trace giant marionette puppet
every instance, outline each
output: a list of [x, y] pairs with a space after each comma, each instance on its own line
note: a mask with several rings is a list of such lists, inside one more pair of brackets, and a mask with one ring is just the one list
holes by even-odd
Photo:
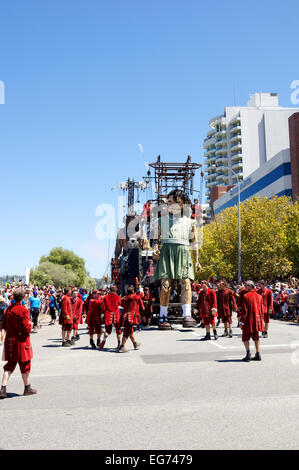
[[194, 268], [190, 248], [194, 251], [195, 267], [195, 271], [199, 273], [201, 269], [198, 258], [198, 250], [197, 233], [195, 220], [191, 219], [191, 212], [190, 214], [191, 203], [188, 197], [183, 191], [177, 189], [170, 192], [167, 198], [167, 205], [158, 221], [158, 238], [162, 243], [161, 249], [155, 244], [153, 251], [153, 257], [158, 260], [155, 272], [155, 280], [161, 280], [160, 307], [159, 327], [162, 329], [170, 329], [167, 317], [171, 291], [171, 285], [173, 281], [179, 281], [181, 286], [181, 302], [183, 314], [183, 327], [195, 326], [196, 322], [191, 315], [191, 306], [192, 298], [191, 281], [194, 280]]

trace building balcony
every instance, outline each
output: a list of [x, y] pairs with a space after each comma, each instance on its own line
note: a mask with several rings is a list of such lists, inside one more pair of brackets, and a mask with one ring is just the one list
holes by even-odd
[[231, 155], [231, 161], [234, 162], [238, 161], [242, 161], [242, 152], [240, 151]]
[[204, 160], [204, 162], [207, 166], [208, 165], [211, 163], [215, 162], [216, 158], [216, 157], [215, 153], [214, 155], [210, 155], [209, 157]]
[[216, 160], [216, 164], [219, 163], [223, 162], [227, 162], [228, 161], [227, 156], [228, 155], [225, 154], [217, 156]]
[[241, 133], [237, 133], [239, 134], [234, 134], [232, 138], [231, 136], [231, 143], [235, 143], [240, 140], [241, 140]]
[[231, 167], [233, 171], [238, 171], [240, 168], [242, 171], [242, 167], [243, 169], [242, 161], [238, 161], [240, 162], [236, 163]]
[[216, 156], [227, 154], [227, 147], [222, 147], [218, 149], [217, 149], [215, 153]]
[[231, 152], [234, 152], [240, 150], [242, 147], [242, 143], [240, 142], [239, 142], [235, 143], [235, 144], [231, 146]]
[[227, 173], [228, 171], [228, 166], [224, 165], [219, 166], [217, 168], [217, 172], [223, 172]]
[[232, 128], [239, 124], [241, 120], [240, 115], [237, 114], [234, 118], [231, 119], [229, 123], [230, 127], [231, 128]]
[[215, 128], [217, 124], [220, 124], [221, 122], [222, 117], [223, 119], [223, 115], [219, 115], [217, 116], [212, 118], [209, 122], [209, 124], [211, 128]]
[[203, 147], [206, 148], [210, 146], [215, 144], [216, 140], [215, 137], [211, 136], [213, 137], [209, 137], [204, 140]]
[[230, 135], [231, 135], [241, 132], [241, 125], [239, 124], [237, 125], [233, 126], [235, 127], [230, 128]]
[[215, 132], [215, 136], [216, 138], [219, 137], [225, 138], [226, 136], [226, 130], [222, 129], [219, 129], [219, 130]]
[[214, 172], [205, 175], [205, 179], [206, 181], [213, 180], [216, 176], [216, 171], [212, 171]]
[[232, 175], [232, 180], [234, 180], [239, 181], [243, 179], [243, 172], [241, 171], [242, 172], [237, 172], [237, 173]]

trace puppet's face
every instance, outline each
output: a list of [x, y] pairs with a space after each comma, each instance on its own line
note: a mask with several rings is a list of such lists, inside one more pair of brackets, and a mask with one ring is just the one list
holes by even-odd
[[174, 201], [173, 197], [171, 194], [168, 199], [168, 211], [171, 213], [176, 214], [180, 214], [184, 204], [182, 199], [178, 197], [177, 200], [178, 201]]

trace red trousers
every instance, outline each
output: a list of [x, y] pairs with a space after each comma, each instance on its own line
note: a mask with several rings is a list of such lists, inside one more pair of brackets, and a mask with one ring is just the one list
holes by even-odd
[[[115, 326], [116, 332], [117, 335], [121, 335], [121, 327], [120, 323], [115, 323], [114, 326]], [[112, 331], [112, 327], [113, 325], [111, 324], [107, 325], [105, 325], [105, 329], [107, 334], [110, 335]]]
[[24, 362], [19, 362], [9, 361], [3, 366], [4, 371], [8, 371], [12, 373], [15, 369], [17, 364], [19, 364], [20, 370], [22, 374], [29, 374], [31, 370], [31, 360]]

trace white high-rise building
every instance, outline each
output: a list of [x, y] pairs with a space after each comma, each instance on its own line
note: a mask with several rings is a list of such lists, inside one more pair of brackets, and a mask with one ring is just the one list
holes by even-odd
[[204, 157], [207, 201], [210, 205], [210, 188], [214, 186], [230, 186], [247, 177], [253, 172], [276, 155], [280, 153], [284, 154], [289, 153], [289, 139], [288, 118], [296, 112], [299, 108], [285, 108], [279, 106], [277, 93], [256, 93], [250, 97], [247, 106], [243, 107], [236, 106], [226, 107], [224, 113], [211, 119], [209, 124], [211, 128], [204, 141], [205, 152]]

